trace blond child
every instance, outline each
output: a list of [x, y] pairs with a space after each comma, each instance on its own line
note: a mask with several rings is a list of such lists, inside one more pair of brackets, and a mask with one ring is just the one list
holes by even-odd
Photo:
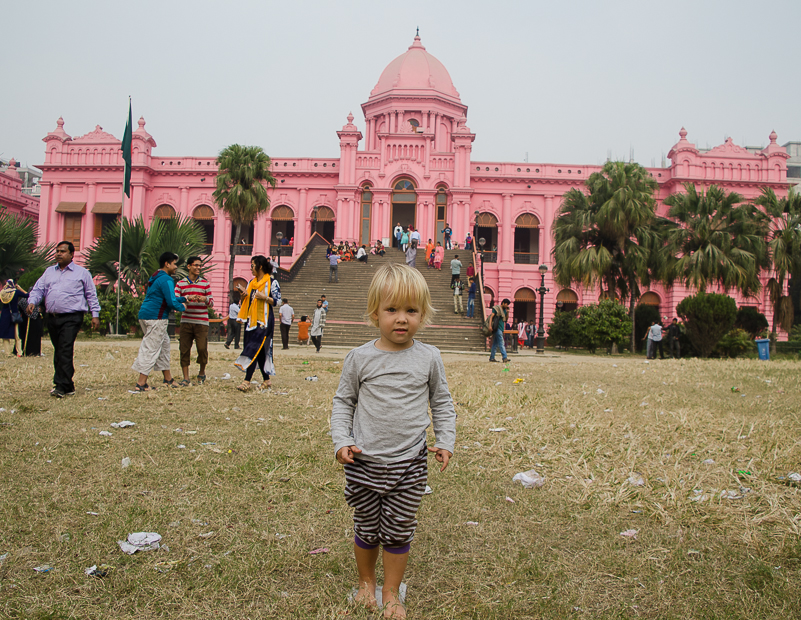
[[[414, 340], [415, 333], [433, 318], [429, 288], [420, 272], [405, 265], [389, 263], [375, 273], [368, 292], [367, 318], [380, 331], [380, 337], [351, 351], [345, 359], [339, 386], [333, 401], [331, 427], [337, 460], [345, 466], [346, 481], [345, 494], [348, 505], [354, 508], [354, 551], [359, 578], [359, 589], [355, 600], [371, 609], [376, 607], [376, 567], [380, 544], [383, 548], [384, 583], [382, 591], [385, 618], [406, 618], [405, 609], [398, 597], [417, 523], [416, 516], [427, 483], [427, 452], [434, 452], [444, 471], [454, 451], [456, 416], [448, 387], [441, 355], [435, 347]], [[434, 447], [426, 446], [426, 430], [432, 421], [436, 440]]]

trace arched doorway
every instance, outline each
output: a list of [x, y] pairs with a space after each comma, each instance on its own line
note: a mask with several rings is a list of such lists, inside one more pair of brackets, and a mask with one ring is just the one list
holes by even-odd
[[484, 298], [488, 308], [492, 308], [495, 304], [495, 294], [493, 290], [488, 286], [484, 286]]
[[538, 219], [535, 215], [528, 213], [523, 213], [517, 217], [515, 221], [514, 242], [514, 262], [520, 264], [539, 264], [539, 229], [540, 223]]
[[361, 213], [359, 233], [359, 244], [370, 246], [371, 242], [370, 235], [371, 226], [372, 204], [373, 195], [371, 186], [367, 185], [362, 188], [361, 203]]
[[164, 220], [170, 219], [174, 219], [176, 217], [176, 213], [175, 209], [171, 206], [166, 204], [162, 204], [155, 209], [153, 217]]
[[214, 227], [215, 215], [213, 209], [207, 205], [200, 205], [194, 209], [192, 218], [200, 225], [204, 232], [205, 236], [205, 254], [211, 254], [213, 250], [214, 238]]
[[436, 237], [435, 241], [439, 242], [444, 244], [444, 236], [443, 231], [447, 223], [447, 202], [448, 196], [444, 187], [438, 187], [435, 199], [436, 207], [436, 227], [435, 229]]
[[289, 247], [289, 241], [293, 239], [295, 235], [294, 224], [294, 211], [288, 206], [282, 205], [274, 208], [271, 214], [272, 230], [272, 239], [269, 240], [270, 244], [270, 256], [276, 256], [279, 248], [277, 236], [278, 232], [282, 233], [281, 250], [282, 255], [289, 255], [293, 252]]
[[[316, 232], [319, 234], [330, 243], [334, 243], [335, 225], [335, 215], [333, 210], [326, 206], [318, 206], [314, 208], [316, 211]], [[314, 231], [315, 222], [312, 222], [312, 231]]]
[[[391, 225], [393, 230], [398, 223], [405, 229], [411, 226], [416, 226], [416, 202], [417, 198], [415, 185], [410, 179], [400, 179], [393, 185]], [[397, 240], [393, 237], [393, 247], [397, 247]]]
[[537, 317], [537, 309], [536, 304], [537, 300], [535, 292], [528, 287], [524, 287], [515, 292], [512, 313], [513, 320], [520, 321], [536, 321]]
[[578, 297], [576, 293], [569, 289], [564, 289], [558, 292], [556, 300], [556, 310], [559, 311], [569, 312], [578, 309]]
[[497, 217], [491, 213], [483, 212], [476, 217], [476, 241], [478, 249], [481, 249], [480, 242], [482, 238], [485, 240], [484, 251], [484, 261], [488, 263], [493, 263], [497, 262], [497, 241], [498, 243]]

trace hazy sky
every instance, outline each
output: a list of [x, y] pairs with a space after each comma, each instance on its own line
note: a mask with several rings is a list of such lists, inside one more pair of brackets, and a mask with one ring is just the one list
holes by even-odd
[[659, 165], [685, 125], [689, 140], [701, 147], [719, 145], [729, 135], [740, 145], [765, 145], [774, 128], [781, 143], [801, 139], [801, 81], [796, 69], [801, 58], [801, 3], [797, 0], [758, 2], [739, 0], [608, 1], [380, 1], [142, 1], [28, 0], [4, 4], [0, 10], [0, 34], [4, 65], [0, 103], [0, 156], [35, 165], [44, 161], [43, 138], [63, 115], [67, 133], [77, 138], [98, 125], [120, 138], [126, 122], [128, 95], [132, 95], [134, 120], [144, 115], [160, 156], [213, 156], [230, 143], [257, 144], [272, 156], [339, 156], [337, 132], [351, 110], [360, 129], [365, 129], [361, 108], [386, 65], [411, 45], [417, 26], [426, 49], [445, 65], [468, 110], [468, 125], [475, 134], [472, 159], [540, 162], [596, 164], [608, 157], [628, 159], [631, 148], [638, 162]]

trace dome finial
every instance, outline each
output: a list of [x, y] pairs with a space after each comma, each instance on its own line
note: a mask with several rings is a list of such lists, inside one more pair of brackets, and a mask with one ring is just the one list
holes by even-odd
[[684, 127], [682, 127], [679, 133], [680, 137], [681, 141], [682, 140], [686, 139], [687, 133], [688, 133]]
[[419, 36], [419, 27], [417, 27], [416, 30], [416, 36], [420, 37]]
[[777, 140], [777, 135], [774, 129], [770, 134], [769, 136], [770, 144], [776, 144]]

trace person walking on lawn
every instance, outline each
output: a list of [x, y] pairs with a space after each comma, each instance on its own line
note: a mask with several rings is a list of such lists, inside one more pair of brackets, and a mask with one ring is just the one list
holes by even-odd
[[226, 341], [224, 345], [225, 349], [230, 349], [231, 341], [235, 342], [234, 350], [239, 349], [240, 337], [240, 325], [237, 319], [240, 309], [239, 302], [239, 294], [234, 291], [229, 308], [229, 316], [227, 326], [227, 334]]
[[294, 310], [289, 304], [288, 299], [283, 299], [282, 305], [279, 311], [280, 319], [280, 327], [282, 343], [282, 350], [289, 350], [289, 334], [294, 318]]
[[209, 321], [208, 310], [213, 307], [214, 302], [209, 281], [200, 274], [202, 263], [201, 258], [197, 256], [191, 256], [187, 261], [188, 276], [180, 279], [175, 286], [175, 296], [197, 300], [187, 302], [186, 308], [181, 317], [179, 336], [180, 361], [182, 370], [183, 378], [179, 385], [183, 387], [190, 386], [189, 371], [191, 357], [192, 343], [196, 343], [198, 357], [199, 371], [197, 377], [198, 384], [203, 384], [206, 379], [205, 371], [208, 360], [208, 343]]
[[312, 316], [312, 323], [310, 331], [310, 336], [312, 341], [316, 348], [316, 352], [320, 353], [321, 345], [321, 341], [326, 321], [326, 311], [323, 307], [323, 303], [322, 299], [318, 299], [316, 308], [314, 310]]
[[26, 310], [29, 317], [44, 299], [47, 316], [47, 329], [54, 348], [53, 360], [54, 370], [52, 396], [59, 398], [75, 394], [73, 357], [75, 340], [83, 322], [84, 314], [89, 310], [92, 315], [92, 329], [98, 329], [100, 325], [99, 315], [100, 309], [95, 286], [89, 271], [73, 262], [74, 246], [70, 241], [62, 241], [56, 246], [55, 255], [57, 264], [46, 269], [30, 291]]
[[493, 337], [490, 353], [489, 362], [496, 362], [495, 356], [496, 350], [500, 351], [504, 363], [508, 361], [507, 353], [504, 342], [504, 332], [505, 324], [508, 318], [508, 311], [510, 303], [510, 299], [503, 299], [500, 305], [497, 305], [492, 308], [492, 329]]
[[168, 251], [159, 256], [159, 268], [148, 281], [145, 298], [140, 309], [138, 316], [143, 335], [137, 358], [131, 368], [140, 375], [134, 389], [137, 393], [151, 390], [147, 383], [148, 375], [154, 370], [163, 372], [163, 383], [169, 387], [175, 388], [179, 387], [170, 373], [170, 340], [167, 331], [170, 310], [184, 312], [187, 298], [175, 296], [175, 285], [172, 277], [177, 270], [178, 255]]
[[680, 359], [680, 344], [679, 340], [680, 336], [680, 328], [675, 317], [668, 328], [667, 340], [668, 348], [671, 358]]

